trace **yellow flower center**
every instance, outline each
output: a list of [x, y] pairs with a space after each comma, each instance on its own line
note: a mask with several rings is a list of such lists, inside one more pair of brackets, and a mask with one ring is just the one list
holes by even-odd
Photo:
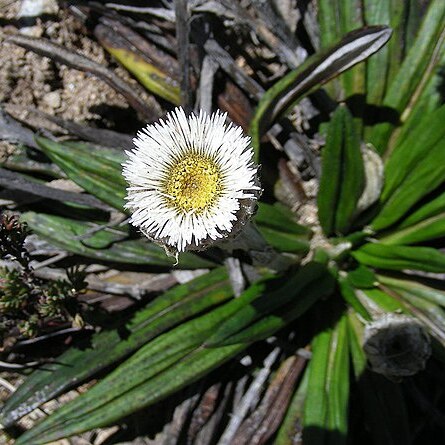
[[218, 166], [213, 159], [199, 154], [187, 154], [178, 161], [173, 164], [167, 172], [167, 178], [164, 185], [164, 189], [169, 204], [179, 210], [185, 212], [190, 212], [199, 213], [210, 207], [214, 202], [221, 192], [222, 175]]

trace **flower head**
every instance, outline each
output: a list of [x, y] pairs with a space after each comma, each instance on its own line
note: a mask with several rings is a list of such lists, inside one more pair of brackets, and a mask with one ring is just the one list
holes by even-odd
[[178, 252], [203, 248], [215, 241], [236, 234], [251, 215], [253, 206], [261, 191], [257, 177], [258, 168], [252, 161], [253, 152], [250, 146], [250, 138], [243, 135], [241, 128], [225, 124], [226, 115], [218, 112], [210, 116], [202, 112], [187, 117], [181, 107], [169, 113], [164, 121], [146, 126], [134, 139], [135, 148], [127, 153], [129, 159], [123, 164], [123, 174], [129, 184], [126, 207], [132, 211], [131, 223], [142, 231], [148, 238], [165, 246], [168, 251]]

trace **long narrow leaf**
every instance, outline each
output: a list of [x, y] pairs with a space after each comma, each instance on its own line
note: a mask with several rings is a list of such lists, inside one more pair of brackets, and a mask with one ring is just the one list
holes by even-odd
[[409, 292], [418, 297], [439, 305], [445, 308], [445, 291], [440, 289], [425, 285], [413, 280], [396, 278], [388, 276], [382, 275], [377, 275], [380, 282], [393, 288], [397, 288]]
[[[417, 34], [417, 36], [392, 83], [391, 84], [383, 101], [383, 105], [398, 111], [402, 119], [402, 121], [406, 119], [409, 112], [413, 105], [413, 98], [417, 99], [416, 89], [423, 83], [426, 83], [432, 75], [433, 69], [437, 64], [440, 59], [440, 54], [445, 36], [445, 3], [441, 0], [432, 0], [429, 6], [428, 11]], [[387, 142], [395, 125], [387, 123], [375, 126], [370, 140], [380, 153], [384, 152], [387, 146]]]
[[346, 443], [347, 434], [349, 390], [349, 354], [347, 322], [346, 317], [342, 316], [332, 331], [325, 331], [318, 335], [313, 342], [313, 347], [308, 388], [304, 410], [303, 437], [304, 443], [309, 445], [338, 444]]
[[206, 314], [185, 323], [149, 342], [102, 381], [80, 397], [70, 402], [19, 439], [17, 445], [31, 443], [40, 444], [97, 427], [107, 425], [141, 408], [157, 401], [174, 391], [196, 380], [204, 373], [209, 371], [246, 347], [250, 342], [229, 346], [207, 349], [203, 349], [202, 346], [211, 333], [226, 319], [232, 316], [250, 300], [255, 299], [265, 291], [265, 281], [252, 286], [250, 292], [217, 308]]
[[1, 423], [5, 426], [10, 426], [20, 418], [45, 402], [74, 387], [106, 368], [129, 355], [155, 336], [182, 321], [212, 306], [228, 299], [233, 294], [227, 274], [224, 269], [219, 268], [203, 276], [196, 278], [190, 282], [175, 287], [157, 298], [145, 308], [137, 312], [125, 326], [125, 330], [128, 334], [124, 337], [120, 336], [121, 329], [106, 330], [94, 335], [91, 340], [91, 347], [84, 349], [71, 348], [59, 357], [55, 363], [45, 365], [42, 370], [35, 370], [8, 400], [1, 411]]
[[352, 218], [356, 211], [356, 206], [364, 187], [364, 167], [360, 147], [360, 142], [354, 124], [352, 116], [344, 106], [340, 106], [335, 112], [329, 126], [326, 145], [323, 150], [322, 161], [322, 174], [318, 196], [318, 214], [321, 226], [326, 235], [330, 235], [334, 233], [343, 234], [348, 231], [352, 223]]
[[391, 30], [384, 26], [378, 26], [365, 28], [352, 32], [346, 36], [336, 45], [322, 53], [310, 57], [296, 70], [291, 72], [265, 93], [258, 106], [251, 124], [251, 132], [254, 149], [258, 156], [261, 137], [278, 117], [283, 113], [295, 102], [305, 96], [324, 83], [356, 64], [362, 61], [380, 49], [390, 38]]
[[311, 283], [320, 279], [326, 272], [326, 267], [318, 263], [309, 263], [280, 285], [275, 283], [271, 282], [272, 288], [263, 295], [258, 298], [250, 300], [245, 306], [241, 308], [223, 323], [219, 327], [210, 338], [206, 340], [206, 345], [210, 347], [221, 344], [221, 341], [237, 333], [251, 324], [255, 321], [264, 317], [273, 311], [296, 299], [300, 292], [304, 294], [303, 289]]
[[[25, 212], [21, 217], [34, 232], [54, 245], [62, 248], [67, 251], [100, 261], [117, 262], [129, 264], [160, 266], [172, 266], [175, 260], [167, 256], [162, 248], [145, 239], [128, 240], [128, 229], [114, 230], [100, 230], [88, 235], [94, 226], [84, 222], [52, 215], [29, 212]], [[213, 267], [214, 263], [187, 252], [181, 254], [177, 268], [200, 268]]]
[[422, 247], [400, 246], [396, 245], [392, 246], [376, 243], [369, 243], [351, 253], [357, 260], [363, 264], [378, 268], [392, 270], [414, 269], [440, 273], [445, 271], [445, 255], [434, 248]]

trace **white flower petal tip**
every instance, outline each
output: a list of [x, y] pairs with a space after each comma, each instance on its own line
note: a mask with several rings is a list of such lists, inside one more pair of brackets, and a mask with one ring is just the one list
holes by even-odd
[[158, 123], [148, 125], [138, 133], [134, 140], [135, 148], [127, 153], [128, 159], [123, 165], [123, 174], [128, 183], [126, 207], [132, 212], [131, 223], [150, 239], [165, 247], [167, 253], [174, 255], [187, 250], [200, 250], [208, 247], [215, 242], [236, 236], [254, 212], [261, 190], [258, 178], [258, 166], [254, 164], [250, 138], [244, 135], [240, 127], [225, 123], [226, 115], [219, 112], [209, 115], [202, 112], [187, 116], [182, 108], [177, 108]]

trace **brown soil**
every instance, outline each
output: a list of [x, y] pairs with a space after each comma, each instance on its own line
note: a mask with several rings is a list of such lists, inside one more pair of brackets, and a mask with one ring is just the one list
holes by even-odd
[[[2, 62], [0, 68], [0, 102], [13, 116], [38, 128], [39, 122], [34, 113], [29, 113], [29, 108], [36, 108], [46, 113], [77, 122], [86, 122], [100, 126], [118, 128], [120, 118], [131, 113], [124, 98], [117, 93], [102, 81], [85, 73], [55, 63], [49, 59], [38, 55], [12, 44], [5, 43], [4, 38], [6, 34], [24, 32], [16, 18], [19, 1], [13, 1], [0, 8], [0, 58]], [[30, 35], [47, 38], [54, 42], [76, 51], [106, 66], [110, 66], [117, 71], [120, 76], [131, 82], [127, 73], [115, 66], [103, 49], [93, 40], [88, 38], [85, 31], [77, 20], [62, 10], [44, 21], [38, 18], [35, 25], [24, 30]]]

